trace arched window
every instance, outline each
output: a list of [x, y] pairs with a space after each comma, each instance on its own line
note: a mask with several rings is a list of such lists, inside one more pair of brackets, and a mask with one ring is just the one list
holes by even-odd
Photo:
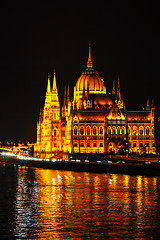
[[134, 142], [133, 145], [133, 147], [136, 147], [136, 142]]
[[57, 131], [58, 130], [54, 129], [54, 136], [57, 136]]
[[77, 127], [75, 127], [74, 130], [74, 135], [77, 135]]
[[140, 142], [140, 147], [143, 147], [143, 142]]
[[130, 135], [131, 134], [131, 130], [129, 126], [128, 131], [128, 135]]
[[100, 135], [103, 135], [103, 127], [100, 127]]
[[82, 141], [80, 144], [80, 147], [84, 147], [84, 143]]
[[97, 147], [97, 143], [95, 141], [93, 144], [93, 147]]
[[97, 128], [95, 127], [93, 127], [93, 135], [96, 135], [97, 133]]
[[87, 142], [87, 147], [90, 147], [90, 142]]
[[90, 135], [90, 127], [87, 127], [87, 135]]
[[139, 131], [139, 135], [143, 135], [144, 131], [144, 128], [141, 126], [140, 125]]
[[147, 127], [146, 130], [146, 135], [149, 135], [149, 127]]
[[100, 143], [100, 147], [103, 147], [103, 143], [101, 141]]
[[152, 127], [152, 133], [154, 136], [154, 127]]
[[118, 126], [117, 131], [117, 135], [120, 135], [120, 128]]
[[116, 127], [113, 127], [112, 130], [112, 134], [116, 134]]
[[80, 134], [83, 135], [84, 135], [84, 128], [82, 126], [80, 129]]
[[109, 125], [108, 129], [107, 133], [108, 131], [108, 135], [112, 134], [111, 133], [111, 127]]
[[137, 127], [135, 126], [133, 126], [133, 135], [136, 135], [137, 133]]
[[122, 134], [125, 134], [125, 127], [122, 127]]

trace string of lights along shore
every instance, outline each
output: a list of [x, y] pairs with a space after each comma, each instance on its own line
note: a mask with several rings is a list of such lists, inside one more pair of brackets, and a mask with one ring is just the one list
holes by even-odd
[[50, 158], [60, 154], [85, 153], [107, 153], [126, 154], [134, 152], [140, 154], [146, 153], [149, 154], [156, 154], [155, 139], [154, 115], [155, 111], [154, 102], [151, 103], [147, 100], [145, 109], [132, 111], [125, 108], [125, 101], [121, 93], [120, 80], [119, 78], [113, 81], [113, 86], [109, 93], [107, 92], [103, 80], [98, 73], [93, 67], [93, 62], [91, 54], [91, 42], [89, 42], [89, 54], [86, 68], [78, 79], [74, 87], [73, 98], [71, 100], [69, 85], [64, 88], [64, 93], [63, 106], [60, 107], [58, 91], [56, 81], [56, 74], [54, 71], [52, 89], [51, 86], [51, 76], [49, 73], [44, 108], [40, 110], [39, 120], [37, 124], [37, 141], [34, 147], [34, 152], [35, 156]]

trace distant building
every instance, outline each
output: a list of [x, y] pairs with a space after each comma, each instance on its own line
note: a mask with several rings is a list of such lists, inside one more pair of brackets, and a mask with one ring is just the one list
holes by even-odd
[[129, 111], [125, 109], [125, 105], [121, 96], [120, 81], [118, 78], [117, 87], [114, 80], [111, 93], [107, 93], [103, 79], [99, 76], [98, 72], [94, 70], [91, 55], [91, 45], [89, 45], [89, 55], [86, 70], [82, 72], [74, 88], [73, 96], [73, 100], [70, 99], [69, 86], [64, 91], [64, 99], [62, 109], [60, 107], [58, 92], [56, 82], [56, 76], [54, 72], [52, 89], [51, 90], [50, 77], [48, 73], [48, 81], [44, 109], [40, 111], [39, 120], [37, 124], [37, 141], [34, 147], [34, 152], [36, 156], [47, 157], [52, 157], [63, 152], [64, 153], [115, 153], [119, 154], [126, 153], [141, 153], [155, 154], [156, 150], [155, 146], [154, 125], [154, 103], [150, 107], [149, 99], [145, 110]]

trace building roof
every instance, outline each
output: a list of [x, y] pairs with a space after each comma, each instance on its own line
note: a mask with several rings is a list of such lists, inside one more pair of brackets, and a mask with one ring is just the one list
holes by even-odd
[[82, 73], [78, 80], [77, 81], [76, 86], [76, 90], [79, 91], [83, 91], [83, 90], [87, 91], [87, 89], [90, 91], [100, 91], [104, 90], [104, 86], [103, 81], [100, 76], [99, 76], [97, 71], [94, 71], [94, 69], [86, 69], [86, 71], [82, 72]]

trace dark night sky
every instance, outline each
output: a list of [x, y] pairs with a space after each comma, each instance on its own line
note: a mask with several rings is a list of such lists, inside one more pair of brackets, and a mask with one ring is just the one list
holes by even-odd
[[88, 56], [88, 43], [91, 39], [92, 47], [92, 57], [95, 69], [98, 70], [100, 76], [103, 78], [108, 91], [110, 92], [113, 80], [120, 76], [122, 96], [126, 104], [126, 109], [133, 109], [145, 106], [147, 98], [159, 98], [159, 74], [160, 57], [159, 46], [160, 42], [159, 15], [159, 7], [151, 2], [143, 1], [138, 1], [138, 4], [133, 1], [114, 1], [95, 2], [83, 1], [67, 3], [55, 1], [51, 4], [44, 1], [40, 3], [31, 5], [24, 3], [11, 3], [6, 1], [1, 5], [0, 16], [0, 29], [1, 33], [0, 58], [0, 75], [1, 79], [0, 94], [1, 111], [0, 126], [0, 139], [2, 142], [9, 141], [36, 141], [36, 123], [38, 119], [40, 109], [44, 103], [47, 81], [47, 74], [55, 69], [57, 76], [57, 82], [60, 99], [62, 102], [64, 89], [64, 85], [69, 83], [72, 92], [75, 84], [82, 71], [86, 68], [86, 64]]

